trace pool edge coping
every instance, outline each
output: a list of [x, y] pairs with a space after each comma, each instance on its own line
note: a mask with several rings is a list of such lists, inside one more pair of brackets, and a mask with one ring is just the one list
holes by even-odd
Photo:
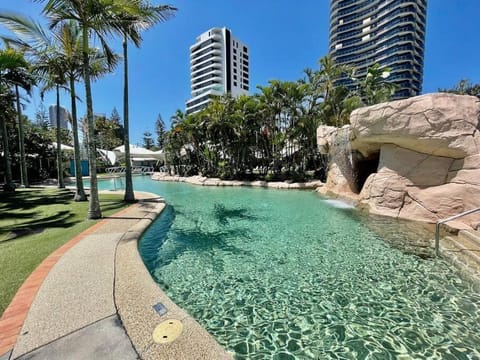
[[[165, 201], [157, 195], [151, 194], [152, 198], [139, 201], [137, 206], [141, 208], [144, 216], [124, 234], [117, 244], [115, 251], [114, 305], [130, 340], [141, 359], [158, 359], [171, 358], [194, 359], [232, 359], [232, 355], [219, 345], [212, 335], [184, 310], [177, 305], [168, 297], [154, 280], [145, 265], [139, 253], [138, 244], [140, 238], [166, 207]], [[180, 320], [183, 325], [183, 332], [177, 339], [170, 343], [164, 344], [156, 344], [151, 335], [159, 324], [170, 319]], [[165, 314], [159, 314], [153, 307], [160, 303], [168, 310]]]

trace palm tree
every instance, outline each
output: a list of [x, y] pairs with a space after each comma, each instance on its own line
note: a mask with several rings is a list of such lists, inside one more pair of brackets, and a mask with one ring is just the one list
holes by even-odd
[[[80, 80], [83, 74], [82, 57], [82, 48], [83, 42], [81, 29], [75, 21], [69, 21], [62, 24], [54, 34], [57, 46], [57, 55], [61, 57], [65, 64], [65, 69], [66, 75], [69, 85], [69, 90], [71, 97], [72, 129], [73, 134], [75, 163], [76, 190], [75, 201], [87, 201], [83, 185], [80, 155], [80, 147], [78, 129], [78, 121], [76, 101], [76, 92], [75, 83]], [[116, 65], [118, 57], [112, 57], [109, 64], [103, 53], [96, 48], [89, 49], [90, 65], [90, 72], [93, 78], [98, 77], [110, 71], [111, 68]]]
[[[26, 163], [26, 158], [24, 146], [24, 140], [23, 121], [21, 113], [19, 86], [29, 91], [33, 81], [26, 71], [29, 65], [21, 53], [13, 49], [8, 48], [0, 51], [0, 84], [5, 93], [1, 95], [7, 97], [11, 86], [15, 86], [15, 94], [17, 110], [17, 116], [19, 127], [19, 141], [21, 164], [21, 182], [25, 187], [29, 187]], [[10, 191], [14, 190], [8, 146], [8, 139], [5, 114], [2, 116], [3, 124], [2, 122], [4, 153], [6, 172], [6, 183], [5, 190]]]
[[56, 94], [56, 143], [57, 147], [56, 151], [57, 157], [57, 182], [58, 188], [65, 188], [63, 172], [63, 158], [61, 146], [60, 97], [60, 89], [66, 89], [65, 87], [67, 80], [65, 76], [66, 68], [62, 58], [57, 56], [53, 48], [48, 47], [39, 52], [33, 72], [39, 77], [43, 83], [40, 93], [41, 92], [42, 99], [45, 92], [54, 89]]
[[107, 43], [106, 37], [116, 32], [120, 32], [121, 28], [117, 20], [114, 15], [120, 12], [120, 10], [129, 7], [129, 1], [125, 0], [36, 0], [39, 2], [46, 3], [43, 12], [49, 19], [51, 29], [66, 21], [71, 20], [76, 21], [82, 33], [82, 57], [83, 75], [85, 87], [87, 115], [89, 161], [90, 177], [90, 192], [89, 207], [87, 217], [89, 219], [96, 219], [102, 217], [98, 195], [98, 187], [96, 169], [96, 148], [94, 132], [94, 126], [93, 105], [91, 87], [91, 78], [92, 78], [89, 53], [91, 36], [95, 36], [100, 41], [103, 51], [109, 63], [114, 60], [114, 55]]
[[[15, 192], [15, 186], [13, 183], [10, 154], [8, 135], [7, 122], [8, 118], [13, 115], [14, 111], [12, 104], [14, 99], [14, 96], [9, 86], [6, 86], [3, 82], [0, 78], [0, 121], [2, 137], [3, 154], [5, 170], [5, 184], [3, 188], [5, 192]], [[2, 61], [2, 56], [0, 53], [0, 64]]]
[[124, 116], [124, 138], [125, 154], [126, 172], [124, 200], [130, 202], [135, 200], [133, 189], [132, 173], [131, 169], [130, 154], [129, 129], [129, 103], [128, 80], [128, 40], [132, 41], [136, 47], [140, 46], [142, 39], [139, 31], [148, 29], [157, 23], [165, 21], [169, 19], [177, 9], [169, 5], [165, 5], [153, 6], [142, 0], [130, 0], [127, 6], [117, 8], [116, 16], [122, 37], [122, 44], [124, 64], [124, 96], [123, 100]]
[[29, 187], [25, 149], [24, 132], [24, 121], [22, 115], [22, 108], [20, 102], [20, 96], [19, 87], [23, 88], [29, 95], [34, 82], [33, 78], [29, 71], [29, 65], [26, 61], [21, 52], [11, 49], [19, 58], [19, 63], [20, 65], [15, 68], [11, 68], [9, 72], [5, 76], [6, 80], [10, 82], [15, 88], [16, 108], [19, 138], [20, 162], [21, 184], [25, 187]]
[[66, 70], [63, 58], [56, 53], [54, 45], [51, 39], [40, 25], [36, 23], [32, 20], [12, 13], [0, 13], [0, 22], [17, 35], [16, 39], [4, 37], [4, 41], [21, 49], [25, 52], [30, 55], [34, 62], [32, 71], [38, 78], [43, 83], [41, 91], [42, 98], [45, 92], [54, 89], [56, 90], [56, 131], [57, 153], [57, 170], [58, 188], [65, 188], [63, 176], [61, 141], [60, 116], [60, 88], [64, 86], [66, 80], [64, 75]]
[[364, 78], [358, 82], [359, 94], [364, 104], [368, 106], [391, 100], [391, 99], [398, 87], [396, 84], [387, 81], [391, 71], [389, 67], [381, 68], [380, 64], [376, 63], [367, 69], [367, 72]]
[[33, 77], [26, 71], [21, 71], [19, 72], [15, 72], [16, 77], [15, 90], [16, 99], [17, 115], [19, 134], [20, 165], [21, 179], [21, 184], [25, 187], [29, 187], [29, 182], [28, 177], [26, 156], [25, 149], [24, 124], [24, 120], [22, 116], [22, 108], [20, 103], [20, 99], [19, 86], [20, 86], [30, 94], [31, 88], [34, 82]]
[[[77, 99], [75, 85], [76, 81], [80, 80], [83, 74], [82, 51], [83, 42], [81, 29], [75, 21], [67, 21], [55, 30], [50, 37], [42, 27], [31, 19], [11, 13], [0, 13], [0, 22], [17, 35], [18, 39], [7, 38], [8, 43], [14, 44], [31, 54], [33, 61], [38, 62], [38, 71], [44, 72], [43, 76], [48, 77], [48, 66], [41, 65], [42, 61], [45, 62], [45, 58], [53, 58], [57, 62], [62, 62], [61, 73], [65, 72], [65, 81], [69, 83], [69, 90], [71, 97], [72, 131], [73, 132], [76, 191], [74, 201], [87, 201], [81, 174], [79, 134], [78, 129], [78, 120], [76, 104]], [[109, 65], [104, 54], [95, 48], [91, 48], [89, 52], [91, 65], [90, 69], [91, 75], [97, 77], [103, 75], [116, 65], [118, 57], [112, 57]]]
[[81, 59], [81, 46], [82, 42], [80, 29], [75, 22], [69, 21], [61, 26], [60, 31], [55, 34], [58, 44], [60, 44], [59, 49], [66, 64], [66, 71], [68, 79], [71, 98], [72, 127], [74, 147], [74, 161], [75, 169], [76, 191], [74, 198], [75, 201], [86, 201], [87, 199], [83, 185], [81, 164], [79, 136], [78, 131], [78, 122], [76, 102], [76, 96], [75, 83], [81, 75], [82, 66]]

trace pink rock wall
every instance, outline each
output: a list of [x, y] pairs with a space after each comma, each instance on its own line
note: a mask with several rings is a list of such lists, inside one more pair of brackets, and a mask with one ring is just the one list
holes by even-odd
[[[379, 153], [379, 157], [377, 171], [368, 176], [357, 198], [360, 206], [373, 213], [419, 221], [433, 222], [473, 208], [480, 207], [480, 100], [476, 97], [447, 94], [428, 94], [408, 99], [385, 103], [359, 109], [351, 114], [351, 147], [357, 159]], [[346, 197], [353, 186], [347, 187], [337, 164], [331, 164], [328, 181], [321, 191], [326, 194], [335, 194]], [[476, 228], [480, 223], [480, 215], [471, 215], [462, 220], [466, 225]], [[352, 167], [358, 172], [363, 163], [359, 162]], [[323, 145], [328, 140], [321, 138]]]

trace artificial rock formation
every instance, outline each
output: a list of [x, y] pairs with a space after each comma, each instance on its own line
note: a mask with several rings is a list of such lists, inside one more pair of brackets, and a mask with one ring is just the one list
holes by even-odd
[[[338, 140], [336, 133], [322, 128], [317, 134], [321, 151], [329, 150], [332, 161], [327, 182], [321, 192], [351, 198], [357, 196], [358, 205], [374, 213], [413, 220], [432, 222], [480, 206], [480, 98], [439, 93], [424, 95], [408, 99], [380, 104], [355, 110], [351, 115], [349, 132], [350, 162], [343, 161], [339, 164], [332, 153]], [[463, 219], [466, 224], [476, 228], [480, 222], [480, 215], [473, 215]]]

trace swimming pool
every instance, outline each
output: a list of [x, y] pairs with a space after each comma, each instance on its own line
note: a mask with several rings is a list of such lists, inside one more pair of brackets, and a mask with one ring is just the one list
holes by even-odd
[[352, 209], [335, 207], [311, 191], [202, 187], [179, 183], [154, 182], [145, 177], [136, 177], [134, 189], [154, 192], [165, 197], [169, 207], [141, 238], [139, 250], [154, 279], [168, 295], [195, 318], [228, 350], [233, 351], [237, 359], [314, 359], [318, 358], [369, 359], [421, 358], [466, 359], [480, 358], [479, 312], [480, 296], [468, 281], [464, 280], [454, 268], [441, 259], [419, 257], [397, 244], [410, 241], [412, 236], [428, 237], [428, 235], [402, 231], [403, 226], [392, 220], [362, 216]]

